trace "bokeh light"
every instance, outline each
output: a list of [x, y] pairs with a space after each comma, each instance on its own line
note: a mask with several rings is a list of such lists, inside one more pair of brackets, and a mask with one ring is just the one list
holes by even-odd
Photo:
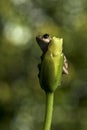
[[14, 23], [7, 23], [4, 28], [4, 34], [8, 41], [12, 42], [14, 45], [23, 45], [27, 44], [27, 43], [31, 38], [31, 33], [30, 29], [26, 26], [19, 25]]

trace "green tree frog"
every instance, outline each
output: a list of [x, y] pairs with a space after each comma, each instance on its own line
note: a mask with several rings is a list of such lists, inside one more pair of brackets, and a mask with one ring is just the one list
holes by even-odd
[[68, 67], [67, 60], [62, 51], [63, 45], [63, 39], [61, 38], [52, 37], [48, 34], [43, 34], [45, 35], [40, 35], [36, 37], [37, 42], [39, 45], [43, 53], [41, 57], [41, 64], [38, 65], [39, 71], [39, 79], [41, 87], [47, 92], [54, 92], [58, 86], [60, 86], [61, 83], [62, 73], [67, 74], [68, 74], [68, 70], [67, 69]]

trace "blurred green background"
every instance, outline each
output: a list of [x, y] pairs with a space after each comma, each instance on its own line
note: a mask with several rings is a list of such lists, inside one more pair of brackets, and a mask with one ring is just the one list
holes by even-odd
[[42, 53], [39, 47], [36, 42], [35, 37], [36, 35], [41, 34], [48, 33], [52, 35], [52, 36], [63, 37], [64, 41], [64, 52], [68, 60], [69, 64], [69, 76], [63, 76], [62, 86], [55, 92], [54, 110], [53, 117], [52, 126], [52, 130], [87, 130], [87, 1], [85, 0], [1, 0], [0, 3], [0, 130], [42, 130], [43, 126], [44, 115], [45, 107], [45, 93], [40, 87], [37, 75], [38, 73], [37, 65], [40, 63], [40, 57]]

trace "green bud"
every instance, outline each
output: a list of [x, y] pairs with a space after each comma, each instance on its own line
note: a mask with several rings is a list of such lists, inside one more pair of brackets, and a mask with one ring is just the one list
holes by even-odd
[[39, 78], [40, 84], [43, 89], [47, 92], [53, 92], [55, 91], [57, 87], [61, 85], [62, 73], [63, 70], [64, 56], [62, 52], [63, 39], [54, 37], [51, 40], [50, 44], [48, 46], [46, 53], [45, 53], [40, 67]]

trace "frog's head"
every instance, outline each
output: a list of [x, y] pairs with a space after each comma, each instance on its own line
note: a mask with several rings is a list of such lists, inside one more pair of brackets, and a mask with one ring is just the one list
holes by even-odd
[[36, 40], [40, 47], [43, 52], [46, 52], [48, 48], [48, 46], [51, 41], [51, 36], [48, 34], [43, 34], [45, 35], [40, 35], [36, 37]]

